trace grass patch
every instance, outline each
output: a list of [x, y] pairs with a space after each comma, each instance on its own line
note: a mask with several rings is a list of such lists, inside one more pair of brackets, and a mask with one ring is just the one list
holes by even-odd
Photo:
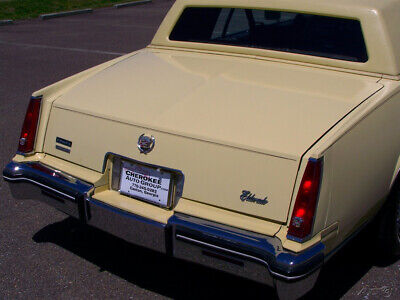
[[35, 18], [42, 14], [88, 8], [95, 8], [111, 6], [114, 4], [127, 2], [135, 0], [127, 0], [123, 1], [119, 0], [7, 0], [9, 1], [0, 0], [0, 19], [24, 19]]

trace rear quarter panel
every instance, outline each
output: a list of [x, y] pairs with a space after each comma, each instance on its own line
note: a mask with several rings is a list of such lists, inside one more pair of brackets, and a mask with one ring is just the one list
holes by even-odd
[[373, 96], [358, 108], [359, 114], [350, 118], [349, 122], [341, 127], [347, 132], [335, 132], [338, 137], [332, 144], [332, 137], [327, 137], [325, 143], [328, 147], [322, 154], [324, 158], [324, 176], [317, 216], [314, 228], [316, 232], [321, 229], [337, 222], [339, 223], [339, 234], [335, 244], [339, 243], [356, 230], [375, 213], [388, 195], [400, 152], [400, 104], [399, 83], [387, 81], [384, 89]]

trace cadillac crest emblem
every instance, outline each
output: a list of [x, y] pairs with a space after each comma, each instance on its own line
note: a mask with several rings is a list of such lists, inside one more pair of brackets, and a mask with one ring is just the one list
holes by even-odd
[[139, 137], [138, 141], [137, 146], [140, 152], [146, 154], [152, 151], [155, 145], [155, 139], [153, 136], [149, 136], [145, 134], [143, 134]]

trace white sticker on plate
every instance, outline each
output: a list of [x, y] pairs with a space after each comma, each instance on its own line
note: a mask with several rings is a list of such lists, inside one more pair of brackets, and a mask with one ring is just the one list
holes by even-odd
[[120, 187], [120, 192], [128, 195], [160, 205], [164, 206], [168, 206], [168, 200], [171, 177], [171, 173], [164, 172], [151, 168], [140, 165], [123, 163], [121, 172]]

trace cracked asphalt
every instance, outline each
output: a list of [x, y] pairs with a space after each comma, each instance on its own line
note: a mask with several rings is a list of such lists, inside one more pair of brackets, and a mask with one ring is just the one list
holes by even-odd
[[[12, 199], [7, 184], [0, 178], [0, 299], [42, 298], [58, 298], [62, 299], [81, 298], [183, 299], [218, 298], [275, 299], [273, 290], [265, 286], [230, 275], [166, 257], [162, 255], [127, 243], [103, 232], [90, 228], [83, 228], [71, 218], [37, 201], [17, 201]], [[22, 122], [30, 95], [33, 91], [78, 72], [123, 54], [142, 48], [148, 44], [166, 12], [173, 2], [168, 0], [154, 0], [151, 4], [121, 9], [108, 8], [96, 10], [93, 14], [74, 16], [44, 21], [38, 20], [17, 21], [14, 25], [0, 27], [0, 168], [2, 169], [15, 153]], [[305, 299], [400, 299], [400, 264], [398, 260], [382, 257], [375, 247], [371, 225], [328, 262], [322, 272], [315, 289]]]

